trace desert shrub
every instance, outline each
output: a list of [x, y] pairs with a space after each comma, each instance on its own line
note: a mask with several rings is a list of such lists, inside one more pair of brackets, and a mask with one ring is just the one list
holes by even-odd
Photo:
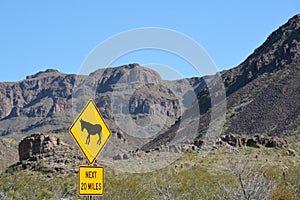
[[299, 197], [295, 196], [297, 195], [290, 189], [278, 188], [272, 192], [271, 195], [271, 200], [299, 200]]
[[269, 199], [270, 194], [274, 187], [271, 181], [267, 180], [261, 168], [256, 168], [252, 165], [250, 165], [248, 161], [237, 161], [231, 170], [231, 172], [235, 178], [235, 181], [232, 187], [225, 184], [220, 185], [220, 195], [218, 199], [223, 199], [225, 198], [235, 200], [245, 200], [256, 199], [265, 200]]
[[150, 195], [149, 191], [149, 181], [151, 178], [148, 173], [142, 174], [134, 174], [126, 173], [120, 174], [113, 172], [108, 172], [108, 170], [105, 177], [104, 190], [104, 195], [102, 199], [142, 199], [149, 196]]

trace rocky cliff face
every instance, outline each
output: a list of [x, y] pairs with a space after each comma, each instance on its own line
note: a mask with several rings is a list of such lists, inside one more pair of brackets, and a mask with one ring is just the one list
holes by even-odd
[[[226, 133], [249, 134], [282, 135], [295, 132], [299, 126], [300, 109], [299, 105], [300, 99], [300, 38], [300, 15], [296, 15], [289, 20], [270, 35], [267, 40], [248, 57], [245, 61], [235, 68], [221, 72], [226, 90], [227, 100], [227, 110], [226, 121], [224, 131]], [[208, 125], [210, 118], [209, 113], [200, 120], [200, 131], [205, 129]], [[203, 100], [209, 101], [209, 94], [203, 90], [200, 96]]]
[[[166, 116], [174, 118], [179, 117], [180, 109], [179, 101], [175, 95], [165, 84], [158, 73], [147, 68], [142, 67], [137, 64], [132, 64], [115, 68], [110, 68], [102, 72], [101, 78], [97, 79], [96, 95], [95, 99], [100, 109], [107, 118], [112, 118], [114, 114], [118, 114], [145, 115], [150, 114], [155, 111], [150, 107], [154, 105], [160, 105], [161, 109], [156, 112], [163, 112], [160, 110], [164, 110]], [[90, 75], [95, 78], [100, 75], [98, 70]]]
[[29, 76], [27, 76], [25, 80], [13, 83], [0, 83], [0, 99], [1, 103], [0, 110], [0, 122], [1, 126], [0, 131], [2, 135], [17, 132], [15, 133], [27, 132], [34, 128], [39, 128], [44, 127], [44, 130], [49, 129], [49, 125], [53, 127], [52, 130], [62, 130], [65, 126], [64, 122], [69, 121], [69, 116], [61, 117], [63, 112], [70, 113], [71, 107], [72, 87], [75, 81], [75, 75], [66, 75], [61, 73], [56, 70], [50, 70], [52, 69]]
[[[227, 110], [222, 133], [226, 135], [231, 134], [278, 136], [283, 137], [299, 133], [300, 119], [300, 78], [300, 15], [295, 15], [285, 24], [280, 27], [270, 35], [266, 41], [258, 48], [242, 63], [238, 66], [229, 70], [220, 72], [226, 91], [226, 98]], [[198, 102], [193, 105], [192, 108], [183, 113], [184, 117], [168, 130], [158, 136], [143, 147], [152, 148], [170, 142], [178, 135], [187, 135], [191, 132], [197, 132], [195, 135], [200, 138], [204, 136], [213, 137], [206, 134], [208, 127], [213, 124], [211, 120], [211, 96], [207, 87], [202, 87], [197, 92], [197, 96]], [[202, 115], [200, 119], [189, 120], [195, 116], [191, 110], [199, 106]]]
[[62, 110], [68, 109], [68, 100], [71, 99], [71, 90], [75, 80], [75, 75], [65, 75], [60, 73], [56, 70], [51, 70], [51, 69], [44, 72], [40, 72], [34, 75], [26, 77], [26, 80], [15, 83], [1, 83], [0, 88], [0, 99], [1, 103], [0, 112], [0, 118], [9, 118], [22, 116], [31, 117], [45, 117], [50, 116]]
[[270, 35], [264, 43], [259, 47], [239, 66], [227, 71], [223, 73], [223, 77], [225, 85], [227, 89], [227, 95], [229, 95], [247, 84], [257, 78], [261, 75], [268, 73], [273, 73], [276, 71], [281, 70], [295, 64], [299, 65], [300, 49], [300, 15], [295, 15], [285, 24], [280, 27]]
[[201, 79], [173, 81], [163, 81], [157, 72], [134, 63], [114, 68], [100, 69], [87, 76], [85, 75], [63, 74], [56, 70], [50, 69], [38, 73], [33, 75], [27, 76], [25, 80], [18, 82], [10, 82], [0, 83], [0, 134], [4, 135], [12, 133], [27, 133], [39, 131], [44, 132], [66, 132], [68, 128], [76, 116], [81, 110], [89, 98], [93, 98], [101, 112], [108, 122], [111, 128], [115, 132], [120, 132], [113, 119], [117, 115], [129, 115], [131, 119], [137, 123], [142, 124], [147, 123], [149, 116], [153, 116], [158, 113], [162, 116], [166, 117], [166, 123], [162, 124], [169, 128], [181, 114], [183, 109], [187, 108], [194, 99], [187, 99], [183, 98], [184, 94], [200, 86]]
[[300, 124], [300, 103], [300, 78], [300, 15], [296, 15], [269, 36], [267, 40], [258, 48], [239, 66], [222, 74], [227, 87], [228, 101], [228, 107], [231, 112], [228, 116], [232, 120], [228, 120], [226, 133], [233, 133], [257, 134], [274, 135], [285, 135], [293, 133], [297, 130]]

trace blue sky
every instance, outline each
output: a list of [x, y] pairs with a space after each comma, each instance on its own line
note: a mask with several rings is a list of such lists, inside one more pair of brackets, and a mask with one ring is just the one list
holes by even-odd
[[[75, 0], [55, 1], [32, 1], [0, 1], [0, 64], [1, 68], [0, 81], [13, 81], [22, 80], [28, 75], [50, 68], [54, 68], [64, 73], [77, 73], [80, 67], [91, 51], [98, 45], [110, 37], [124, 31], [145, 27], [158, 27], [170, 29], [180, 32], [193, 39], [205, 49], [220, 70], [231, 68], [239, 64], [261, 44], [266, 40], [267, 36], [294, 15], [299, 13], [299, 1], [294, 0], [282, 1], [277, 0], [249, 1], [228, 0], [192, 1], [160, 1], [156, 0], [148, 1], [96, 1], [81, 1]], [[182, 76], [195, 76], [199, 75], [183, 60], [175, 56], [159, 51], [140, 51], [121, 58], [115, 61], [111, 66], [136, 62], [143, 64], [148, 63], [154, 63], [166, 65], [175, 70]]]

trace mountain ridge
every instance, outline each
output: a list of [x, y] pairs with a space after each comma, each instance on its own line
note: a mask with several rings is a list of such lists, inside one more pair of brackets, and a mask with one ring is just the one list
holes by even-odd
[[[299, 103], [300, 91], [299, 69], [300, 65], [300, 14], [294, 16], [286, 23], [273, 32], [264, 43], [260, 46], [239, 65], [231, 69], [220, 72], [221, 79], [223, 80], [226, 92], [226, 97], [227, 111], [222, 134], [260, 134], [269, 136], [274, 135], [284, 137], [298, 133], [300, 124], [300, 107]], [[197, 92], [197, 97], [200, 109], [202, 110], [201, 117], [198, 124], [194, 121], [193, 129], [197, 130], [197, 137], [200, 138], [204, 137], [208, 128], [213, 122], [211, 119], [211, 100], [209, 90], [206, 86], [205, 88]], [[186, 120], [181, 120], [169, 130], [164, 133], [165, 137], [169, 138], [176, 133], [184, 135], [188, 132], [193, 131], [187, 125], [192, 123], [187, 115]], [[162, 144], [161, 140], [156, 138], [143, 146], [151, 149]], [[178, 130], [179, 125], [186, 126], [186, 133]], [[211, 135], [206, 137], [215, 137]]]
[[[39, 131], [46, 132], [65, 132], [74, 118], [74, 113], [79, 113], [87, 97], [93, 97], [103, 116], [107, 119], [115, 134], [122, 135], [122, 140], [127, 137], [132, 139], [130, 135], [126, 135], [126, 129], [117, 126], [125, 126], [122, 122], [116, 123], [116, 113], [121, 121], [122, 117], [129, 115], [133, 127], [137, 125], [142, 127], [151, 119], [158, 128], [152, 131], [160, 135], [172, 127], [174, 123], [182, 123], [186, 129], [185, 123], [180, 118], [187, 113], [196, 113], [198, 108], [201, 115], [199, 124], [188, 128], [195, 128], [199, 137], [205, 133], [210, 121], [210, 96], [206, 81], [214, 76], [189, 78], [172, 81], [162, 80], [159, 74], [153, 70], [143, 67], [135, 63], [113, 68], [100, 69], [87, 75], [64, 74], [54, 69], [50, 69], [27, 76], [25, 80], [17, 82], [6, 82], [0, 83], [0, 132], [2, 136], [13, 133], [26, 133]], [[268, 37], [266, 41], [249, 56], [237, 67], [218, 73], [224, 82], [227, 99], [227, 109], [225, 126], [223, 133], [240, 132], [245, 133], [248, 129], [250, 134], [269, 134], [279, 135], [289, 123], [288, 131], [296, 130], [298, 126], [299, 110], [298, 100], [299, 93], [297, 77], [299, 73], [300, 41], [300, 15], [295, 15], [288, 22], [281, 26]], [[265, 114], [262, 107], [268, 107], [268, 111], [275, 116], [279, 116], [281, 105], [285, 113], [292, 111], [293, 115], [285, 114], [282, 120], [278, 117], [274, 120], [278, 123], [278, 128], [274, 127], [274, 123], [269, 123], [265, 120], [272, 119], [272, 114]], [[280, 90], [278, 99], [281, 101], [275, 101], [271, 93]], [[262, 123], [255, 117], [254, 110], [262, 116]], [[285, 99], [291, 99], [290, 104], [284, 105]], [[160, 118], [150, 118], [155, 112]], [[277, 105], [277, 110], [266, 105]], [[282, 90], [284, 83], [288, 83], [285, 90]], [[260, 103], [259, 99], [265, 99], [265, 103]], [[164, 123], [160, 123], [159, 119], [165, 119]], [[148, 140], [155, 138], [154, 134]], [[288, 91], [289, 96], [284, 95]], [[243, 129], [239, 124], [243, 124]], [[293, 104], [297, 107], [292, 108]]]

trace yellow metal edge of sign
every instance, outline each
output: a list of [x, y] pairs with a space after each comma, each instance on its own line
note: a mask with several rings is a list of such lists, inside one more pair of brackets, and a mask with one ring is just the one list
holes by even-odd
[[[99, 154], [106, 144], [107, 142], [110, 138], [112, 133], [109, 127], [105, 121], [98, 108], [93, 100], [94, 99], [90, 99], [86, 104], [79, 114], [78, 115], [71, 125], [68, 130], [73, 139], [77, 142], [76, 143], [83, 154], [86, 158], [89, 164], [92, 165], [95, 161]], [[75, 124], [78, 120], [79, 118], [88, 106], [91, 102], [92, 103], [99, 115], [101, 119], [107, 128], [108, 132], [109, 130], [109, 135], [107, 139], [100, 150], [99, 151], [96, 155], [94, 159], [91, 162], [88, 157], [85, 153], [80, 145], [77, 140], [72, 133], [71, 130]]]
[[103, 196], [104, 194], [104, 175], [105, 177], [104, 171], [104, 167], [97, 166], [93, 166], [89, 165], [89, 166], [84, 165], [80, 165], [79, 167], [78, 176], [78, 185], [80, 188], [80, 168], [102, 168], [103, 172], [102, 181], [103, 185], [102, 188], [103, 186], [102, 193], [100, 194], [80, 194], [80, 190], [78, 187], [78, 195], [81, 196]]

